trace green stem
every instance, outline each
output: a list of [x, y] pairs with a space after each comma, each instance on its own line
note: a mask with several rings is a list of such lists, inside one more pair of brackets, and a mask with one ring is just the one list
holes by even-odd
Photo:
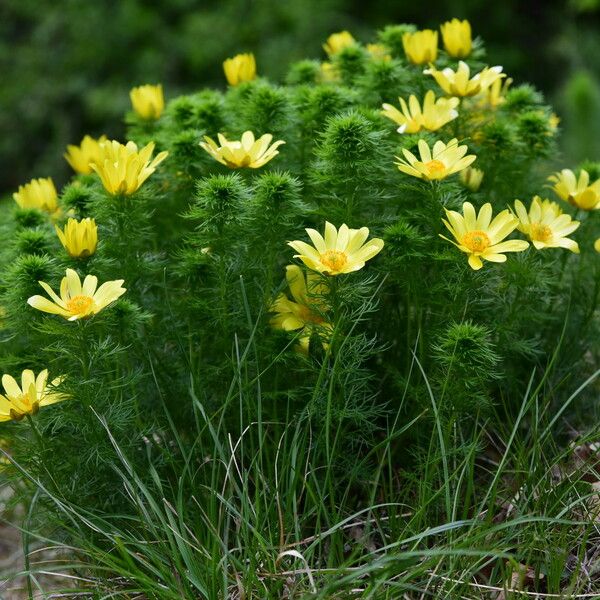
[[78, 320], [79, 333], [78, 338], [80, 350], [81, 353], [80, 358], [82, 366], [82, 373], [84, 380], [87, 380], [89, 375], [89, 355], [86, 332], [85, 331], [85, 325], [82, 319]]
[[87, 387], [90, 371], [90, 363], [89, 350], [88, 337], [85, 330], [86, 325], [82, 320], [78, 320], [78, 338], [80, 353], [80, 360], [82, 368], [82, 377], [84, 385], [83, 393], [80, 396], [82, 403], [87, 409], [91, 405], [88, 401], [87, 392]]
[[30, 414], [26, 414], [25, 416], [33, 432], [40, 449], [40, 454], [43, 455], [45, 451], [45, 444], [43, 438]]

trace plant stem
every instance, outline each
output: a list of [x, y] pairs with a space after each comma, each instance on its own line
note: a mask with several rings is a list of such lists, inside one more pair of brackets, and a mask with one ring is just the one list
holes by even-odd
[[40, 449], [40, 454], [44, 455], [45, 449], [45, 444], [43, 438], [30, 414], [26, 414], [25, 416], [33, 432]]

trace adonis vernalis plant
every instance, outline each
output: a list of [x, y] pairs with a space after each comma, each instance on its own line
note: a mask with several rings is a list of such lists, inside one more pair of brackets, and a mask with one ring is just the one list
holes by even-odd
[[[596, 537], [590, 477], [568, 469], [569, 435], [596, 441], [597, 396], [600, 277], [600, 163], [563, 164], [556, 148], [557, 117], [530, 84], [513, 80], [489, 57], [470, 22], [452, 19], [433, 31], [405, 24], [387, 26], [369, 41], [342, 30], [309, 51], [315, 58], [290, 65], [283, 81], [271, 81], [251, 53], [223, 58], [223, 86], [177, 97], [159, 84], [132, 88], [127, 131], [119, 141], [88, 137], [67, 147], [65, 158], [76, 174], [60, 191], [45, 173], [20, 187], [1, 211], [0, 361], [5, 393], [0, 395], [0, 476], [29, 507], [26, 529], [64, 541], [81, 568], [74, 571], [84, 596], [161, 598], [329, 598], [472, 597], [476, 585], [502, 591], [521, 567], [538, 581], [531, 594], [600, 591], [578, 565]], [[565, 549], [561, 556], [549, 556], [545, 548]]]

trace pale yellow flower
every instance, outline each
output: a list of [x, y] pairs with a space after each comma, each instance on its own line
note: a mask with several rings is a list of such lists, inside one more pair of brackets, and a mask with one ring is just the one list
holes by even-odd
[[438, 47], [438, 32], [427, 29], [421, 31], [403, 33], [402, 40], [403, 46], [407, 59], [412, 63], [418, 65], [428, 64], [435, 61], [437, 57]]
[[286, 142], [280, 140], [271, 144], [273, 134], [265, 134], [256, 140], [252, 131], [247, 131], [242, 134], [241, 139], [230, 141], [221, 133], [217, 135], [220, 146], [210, 137], [204, 136], [205, 142], [200, 143], [201, 147], [219, 162], [233, 169], [238, 168], [260, 168], [280, 153], [277, 148]]
[[390, 61], [392, 57], [389, 53], [389, 49], [385, 45], [381, 44], [374, 43], [366, 44], [366, 49], [370, 56], [374, 59], [386, 61]]
[[364, 267], [365, 263], [380, 252], [384, 244], [383, 240], [376, 238], [367, 241], [369, 230], [366, 226], [359, 229], [350, 229], [344, 224], [337, 230], [335, 226], [326, 221], [324, 237], [314, 229], [305, 229], [314, 245], [313, 247], [302, 241], [296, 241], [288, 242], [288, 245], [298, 252], [294, 257], [299, 259], [312, 270], [329, 275], [337, 275], [356, 271]]
[[85, 258], [91, 256], [95, 252], [98, 240], [97, 231], [97, 226], [94, 219], [89, 218], [85, 218], [80, 221], [70, 218], [62, 231], [58, 226], [55, 226], [56, 232], [63, 246], [70, 256], [74, 258]]
[[35, 415], [41, 407], [49, 405], [65, 400], [67, 396], [58, 392], [53, 388], [59, 385], [63, 378], [57, 377], [47, 386], [48, 370], [44, 369], [36, 377], [31, 370], [27, 369], [22, 372], [21, 387], [12, 376], [5, 373], [2, 377], [2, 384], [5, 391], [4, 395], [0, 394], [0, 421], [21, 420], [27, 415]]
[[38, 282], [50, 297], [52, 301], [44, 297], [37, 295], [30, 297], [27, 301], [29, 305], [43, 312], [59, 315], [70, 321], [91, 317], [96, 314], [115, 301], [127, 290], [121, 286], [125, 280], [117, 280], [106, 282], [97, 288], [98, 280], [96, 276], [87, 275], [82, 284], [78, 273], [71, 269], [66, 269], [66, 276], [62, 279], [60, 287], [60, 297], [54, 292], [48, 284], [42, 281]]
[[342, 31], [330, 35], [327, 40], [323, 45], [323, 48], [330, 57], [338, 53], [344, 49], [357, 43], [352, 35], [347, 31]]
[[164, 104], [163, 89], [161, 84], [153, 85], [148, 84], [133, 88], [130, 92], [130, 97], [133, 109], [142, 119], [149, 120], [154, 120], [160, 117], [164, 109]]
[[590, 184], [590, 179], [589, 174], [586, 170], [581, 169], [578, 179], [570, 169], [564, 169], [552, 175], [547, 179], [551, 182], [555, 184], [551, 187], [560, 198], [576, 207], [587, 211], [600, 209], [600, 178]]
[[598, 252], [600, 253], [600, 238], [599, 238], [595, 241], [594, 245], [594, 249]]
[[36, 209], [44, 211], [57, 218], [60, 211], [58, 204], [58, 195], [52, 178], [40, 178], [30, 180], [27, 184], [19, 186], [18, 191], [13, 194], [13, 198], [20, 208], [27, 209]]
[[534, 196], [528, 212], [520, 200], [515, 200], [515, 211], [519, 221], [518, 230], [528, 236], [535, 248], [539, 250], [550, 248], [565, 248], [575, 253], [579, 253], [578, 243], [566, 237], [580, 227], [580, 222], [572, 220], [571, 215], [558, 213], [560, 209], [557, 205], [553, 206], [549, 201], [543, 202], [539, 196]]
[[472, 167], [468, 167], [459, 173], [459, 179], [462, 185], [475, 193], [480, 187], [484, 176], [484, 172], [482, 170]]
[[71, 167], [77, 172], [83, 174], [90, 174], [93, 170], [90, 163], [99, 161], [102, 154], [102, 150], [100, 144], [106, 142], [106, 136], [102, 136], [97, 140], [87, 135], [85, 135], [79, 146], [71, 145], [67, 145], [67, 152], [63, 155]]
[[92, 164], [92, 168], [99, 175], [103, 185], [107, 192], [112, 195], [130, 195], [136, 192], [141, 186], [155, 171], [157, 166], [168, 156], [168, 152], [164, 151], [160, 153], [151, 161], [151, 157], [155, 146], [153, 141], [140, 150], [134, 142], [130, 141], [125, 145], [114, 140], [105, 142], [100, 144], [102, 152], [98, 162]]
[[501, 263], [507, 260], [505, 253], [523, 251], [529, 247], [529, 243], [523, 240], [514, 240], [502, 241], [516, 229], [519, 223], [518, 219], [508, 210], [503, 210], [492, 221], [492, 207], [490, 203], [483, 204], [477, 216], [472, 203], [466, 202], [463, 205], [463, 214], [445, 209], [447, 219], [441, 219], [456, 241], [454, 241], [440, 234], [443, 239], [452, 243], [463, 252], [468, 253], [468, 262], [472, 269], [479, 270], [483, 267], [482, 259], [493, 262]]
[[244, 54], [238, 54], [232, 58], [226, 59], [223, 63], [223, 67], [226, 78], [230, 85], [235, 86], [240, 83], [254, 80], [256, 77], [256, 63], [254, 54], [250, 53], [246, 53]]
[[329, 62], [323, 62], [320, 66], [320, 70], [319, 77], [320, 81], [325, 82], [336, 82], [341, 80], [339, 72], [335, 65]]
[[410, 134], [415, 133], [423, 129], [430, 131], [436, 131], [458, 116], [457, 107], [459, 103], [459, 98], [440, 98], [436, 101], [434, 92], [430, 90], [425, 95], [422, 109], [416, 96], [411, 94], [407, 103], [403, 98], [399, 98], [402, 112], [392, 105], [384, 103], [382, 114], [399, 125], [398, 132]]
[[446, 51], [451, 57], [458, 58], [465, 58], [471, 53], [472, 47], [472, 41], [471, 26], [468, 20], [460, 20], [455, 18], [450, 21], [446, 22], [440, 26], [444, 46]]
[[436, 141], [431, 151], [425, 140], [420, 139], [418, 145], [420, 160], [408, 150], [402, 149], [405, 159], [395, 156], [399, 161], [395, 163], [401, 171], [409, 175], [427, 180], [438, 180], [443, 179], [468, 167], [476, 160], [476, 155], [466, 155], [469, 148], [465, 145], [458, 146], [458, 141], [455, 137], [446, 144], [440, 140]]
[[448, 67], [440, 71], [436, 69], [432, 66], [424, 71], [425, 74], [432, 75], [440, 87], [449, 95], [463, 97], [473, 96], [486, 90], [497, 80], [504, 77], [501, 66], [487, 67], [477, 74], [472, 77], [470, 75], [470, 67], [464, 62], [460, 60], [457, 70], [455, 71]]
[[475, 99], [478, 106], [482, 108], [488, 108], [495, 109], [499, 106], [505, 103], [508, 90], [513, 81], [512, 78], [503, 79], [501, 78], [496, 80], [487, 88], [481, 91], [481, 93]]
[[270, 320], [271, 327], [288, 331], [299, 331], [299, 350], [305, 354], [308, 353], [310, 336], [315, 332], [321, 339], [324, 347], [327, 347], [333, 328], [324, 315], [327, 309], [324, 296], [327, 292], [327, 286], [322, 277], [311, 271], [305, 274], [298, 265], [288, 265], [286, 269], [286, 277], [292, 298], [291, 301], [285, 293], [279, 294], [269, 311], [276, 314]]

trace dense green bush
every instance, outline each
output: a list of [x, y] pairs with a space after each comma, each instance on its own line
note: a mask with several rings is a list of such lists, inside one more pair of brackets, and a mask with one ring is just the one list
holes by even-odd
[[[600, 13], [597, 2], [572, 2], [546, 1], [543, 6], [512, 1], [491, 4], [477, 0], [445, 0], [432, 5], [349, 0], [298, 0], [293, 2], [228, 0], [173, 0], [149, 3], [138, 0], [126, 0], [91, 3], [78, 0], [4, 0], [0, 6], [0, 71], [3, 77], [0, 92], [0, 159], [4, 167], [0, 173], [0, 194], [12, 193], [21, 182], [38, 175], [52, 175], [62, 184], [69, 175], [61, 156], [65, 145], [77, 142], [85, 133], [123, 138], [121, 116], [127, 108], [127, 90], [136, 84], [163, 82], [169, 98], [205, 85], [222, 85], [220, 63], [238, 51], [253, 51], [257, 57], [260, 73], [280, 82], [291, 60], [321, 57], [321, 41], [332, 31], [347, 27], [361, 41], [372, 37], [374, 30], [391, 21], [414, 21], [432, 27], [456, 14], [478, 24], [478, 32], [486, 38], [496, 62], [520, 80], [531, 80], [551, 98], [564, 81], [583, 68], [598, 86], [597, 31]], [[573, 160], [597, 159], [599, 155], [586, 151], [597, 137], [589, 127], [593, 112], [573, 113], [567, 101], [556, 106], [568, 132], [566, 150]]]
[[[414, 27], [400, 24], [382, 29], [373, 48], [344, 35], [332, 40], [328, 65], [306, 60], [290, 65], [284, 86], [248, 73], [225, 91], [203, 90], [170, 100], [161, 115], [159, 90], [145, 90], [128, 119], [128, 144], [89, 141], [91, 168], [86, 161], [55, 203], [49, 181], [20, 190], [2, 222], [2, 373], [50, 370], [48, 390], [2, 378], [9, 398], [0, 401], [1, 432], [12, 462], [3, 472], [29, 507], [27, 527], [66, 543], [99, 592], [160, 598], [331, 597], [358, 588], [369, 598], [394, 598], [430, 587], [443, 597], [468, 591], [473, 574], [501, 587], [519, 563], [532, 566], [550, 593], [581, 585], [576, 575], [558, 568], [561, 558], [539, 552], [540, 543], [575, 552], [594, 524], [581, 516], [590, 484], [555, 486], [552, 467], [564, 460], [566, 441], [561, 416], [575, 401], [588, 408], [596, 394], [587, 392], [598, 364], [599, 227], [599, 164], [586, 165], [592, 180], [565, 193], [572, 174], [563, 173], [554, 191], [548, 191], [549, 161], [556, 158], [556, 122], [540, 94], [527, 84], [506, 85], [498, 69], [488, 69], [483, 46], [455, 34], [464, 62], [419, 40], [406, 58], [403, 48]], [[422, 73], [429, 65], [480, 74], [451, 86], [446, 72]], [[62, 247], [54, 228], [68, 217], [83, 220], [61, 231]], [[412, 115], [398, 116], [398, 96], [410, 103]], [[431, 90], [438, 102], [419, 112]], [[560, 205], [533, 196], [563, 197]], [[514, 507], [500, 519], [503, 501]]]

